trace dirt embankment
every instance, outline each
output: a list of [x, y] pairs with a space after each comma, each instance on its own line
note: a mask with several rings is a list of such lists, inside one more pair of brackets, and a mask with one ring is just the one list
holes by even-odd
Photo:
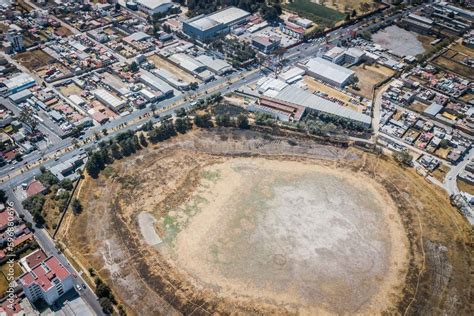
[[[281, 137], [272, 137], [249, 131], [211, 131], [196, 131], [145, 150], [132, 157], [117, 162], [103, 172], [98, 180], [87, 179], [80, 192], [85, 212], [77, 217], [67, 217], [60, 235], [67, 246], [84, 267], [92, 267], [107, 281], [130, 314], [145, 315], [157, 314], [268, 313], [299, 313], [299, 307], [294, 305], [280, 305], [270, 300], [235, 299], [220, 295], [219, 289], [200, 285], [188, 278], [174, 262], [162, 254], [162, 245], [150, 246], [143, 240], [137, 218], [141, 212], [146, 212], [162, 219], [178, 206], [187, 201], [198, 185], [201, 172], [206, 166], [226, 160], [228, 156], [250, 156], [257, 155], [279, 160], [300, 160], [317, 159], [318, 164], [369, 176], [382, 185], [394, 201], [409, 240], [405, 284], [387, 298], [392, 304], [385, 312], [408, 314], [469, 314], [470, 272], [470, 228], [466, 222], [449, 203], [447, 195], [410, 170], [404, 170], [389, 160], [351, 149], [337, 148], [299, 139], [295, 142]], [[157, 231], [162, 237], [167, 232]], [[176, 224], [169, 222], [168, 228]]]

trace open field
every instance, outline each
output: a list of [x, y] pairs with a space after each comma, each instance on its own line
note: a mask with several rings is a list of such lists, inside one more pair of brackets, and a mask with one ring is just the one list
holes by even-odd
[[320, 4], [322, 4], [327, 7], [333, 9], [342, 13], [348, 12], [352, 12], [352, 10], [356, 10], [357, 16], [363, 15], [375, 10], [380, 5], [375, 2], [371, 0], [338, 0], [332, 1], [316, 0], [311, 1]]
[[69, 96], [74, 94], [79, 96], [84, 92], [79, 86], [74, 83], [70, 83], [72, 84], [60, 86], [58, 89], [62, 95], [63, 94], [65, 97], [69, 97]]
[[422, 41], [420, 41], [418, 34], [413, 32], [408, 31], [395, 25], [391, 25], [379, 31], [372, 35], [372, 41], [391, 51], [402, 56], [408, 55], [415, 56], [424, 53], [426, 50], [424, 45]]
[[428, 107], [429, 106], [425, 104], [417, 101], [416, 101], [412, 103], [411, 103], [408, 108], [411, 110], [412, 110], [419, 113], [423, 113]]
[[289, 10], [296, 13], [301, 16], [307, 18], [311, 20], [315, 23], [319, 25], [330, 27], [336, 24], [336, 22], [343, 20], [346, 15], [335, 10], [308, 0], [293, 0], [292, 2], [285, 5], [284, 7]]
[[309, 139], [268, 135], [253, 131], [218, 129], [210, 131], [196, 131], [145, 149], [133, 156], [116, 162], [104, 170], [97, 181], [87, 177], [78, 191], [84, 210], [78, 217], [68, 215], [58, 237], [83, 267], [92, 267], [108, 283], [129, 314], [306, 314], [404, 314], [467, 314], [469, 307], [469, 227], [465, 219], [451, 206], [445, 193], [417, 175], [415, 171], [403, 169], [389, 159], [358, 151], [319, 144]]
[[158, 68], [162, 68], [175, 75], [185, 82], [190, 83], [195, 82], [199, 83], [201, 82], [198, 78], [194, 78], [191, 74], [188, 73], [176, 66], [175, 66], [164, 59], [157, 55], [152, 55], [147, 58]]
[[453, 72], [470, 79], [474, 79], [473, 71], [470, 67], [462, 63], [466, 59], [474, 57], [474, 49], [469, 48], [461, 44], [455, 43], [448, 48], [443, 54], [433, 60], [432, 63], [440, 67]]
[[40, 49], [35, 50], [26, 52], [18, 53], [15, 57], [16, 60], [31, 71], [35, 71], [47, 65], [55, 63], [56, 59], [51, 56]]
[[474, 185], [472, 185], [466, 182], [461, 180], [457, 180], [457, 184], [460, 191], [465, 192], [469, 194], [474, 195]]
[[351, 88], [347, 88], [351, 93], [362, 96], [372, 101], [373, 93], [373, 89], [375, 85], [391, 76], [396, 72], [386, 67], [378, 65], [370, 65], [362, 64], [351, 68], [356, 74], [359, 80], [357, 84], [360, 90], [356, 90]]

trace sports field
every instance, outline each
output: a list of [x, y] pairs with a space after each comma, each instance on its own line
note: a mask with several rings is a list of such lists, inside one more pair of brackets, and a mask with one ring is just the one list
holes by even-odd
[[335, 10], [319, 4], [317, 4], [308, 0], [294, 0], [294, 1], [285, 5], [285, 8], [297, 14], [302, 17], [308, 18], [317, 24], [328, 27], [334, 26], [340, 20], [344, 19], [345, 15], [342, 13]]

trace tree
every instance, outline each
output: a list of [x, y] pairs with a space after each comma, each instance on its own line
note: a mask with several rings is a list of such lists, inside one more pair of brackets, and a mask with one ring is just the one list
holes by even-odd
[[357, 12], [354, 8], [354, 10], [352, 10], [351, 15], [352, 18], [355, 18], [357, 16]]
[[113, 142], [111, 146], [110, 145], [111, 152], [113, 159], [118, 160], [122, 158], [123, 156], [121, 151], [120, 148], [116, 142]]
[[240, 114], [237, 118], [237, 120], [236, 125], [241, 129], [249, 129], [250, 127], [249, 122], [247, 116]]
[[99, 299], [99, 304], [101, 305], [102, 309], [105, 314], [109, 315], [113, 313], [113, 305], [110, 299], [106, 297], [102, 297], [100, 298]]
[[145, 135], [141, 133], [139, 136], [139, 140], [142, 147], [147, 147], [148, 145], [148, 141], [147, 141], [145, 136], [143, 136]]
[[395, 159], [401, 164], [408, 165], [406, 166], [410, 166], [412, 165], [413, 157], [407, 150], [403, 150], [396, 153], [395, 154]]
[[175, 125], [176, 131], [182, 134], [186, 133], [187, 131], [188, 130], [192, 128], [192, 125], [188, 118], [177, 118], [175, 122]]
[[20, 122], [21, 122], [29, 126], [30, 127], [32, 132], [35, 132], [38, 124], [38, 122], [35, 118], [34, 116], [34, 112], [32, 108], [28, 106], [25, 106], [20, 113], [19, 118]]
[[87, 162], [85, 167], [90, 176], [94, 178], [97, 178], [100, 172], [104, 167], [105, 166], [101, 156], [98, 152], [94, 152], [90, 157]]
[[130, 71], [135, 73], [136, 72], [140, 69], [139, 68], [137, 62], [133, 61], [130, 65]]
[[41, 213], [37, 212], [33, 214], [33, 220], [38, 227], [42, 227], [46, 222], [44, 218]]
[[225, 114], [219, 115], [216, 118], [216, 123], [218, 126], [229, 127], [234, 126], [233, 122], [229, 114], [227, 113], [223, 113]]
[[82, 211], [82, 206], [80, 202], [77, 198], [74, 198], [72, 202], [72, 209], [75, 215], [76, 214], [80, 214]]
[[214, 125], [211, 119], [211, 115], [208, 113], [204, 113], [206, 114], [197, 114], [194, 119], [194, 123], [197, 124], [195, 125], [201, 128], [212, 128]]
[[439, 146], [444, 149], [448, 148], [449, 146], [449, 141], [446, 139], [444, 139], [440, 141]]
[[0, 203], [6, 203], [8, 198], [7, 197], [6, 193], [4, 192], [6, 191], [0, 190]]
[[71, 180], [67, 178], [64, 178], [59, 184], [60, 187], [66, 190], [70, 190], [69, 191], [73, 189], [73, 184]]
[[184, 108], [180, 108], [175, 111], [176, 116], [182, 118], [180, 117], [185, 117], [186, 115], [186, 110]]
[[22, 154], [18, 152], [15, 154], [15, 160], [19, 162], [22, 161], [23, 157], [22, 159]]

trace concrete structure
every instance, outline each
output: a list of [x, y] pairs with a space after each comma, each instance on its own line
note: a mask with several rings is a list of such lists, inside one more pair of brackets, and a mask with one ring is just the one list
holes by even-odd
[[252, 46], [254, 47], [265, 54], [271, 53], [274, 50], [279, 47], [281, 40], [280, 38], [276, 37], [271, 37], [257, 36], [253, 38], [252, 39]]
[[66, 178], [71, 180], [75, 180], [80, 176], [76, 172], [84, 163], [85, 156], [75, 156], [63, 162], [61, 162], [50, 168], [51, 173], [53, 173], [60, 181]]
[[11, 78], [4, 81], [3, 83], [6, 87], [9, 93], [15, 93], [31, 87], [35, 85], [36, 83], [34, 79], [29, 75], [25, 73], [21, 73], [21, 74], [15, 76]]
[[344, 67], [340, 66], [322, 58], [316, 57], [317, 58], [310, 59], [303, 67], [308, 75], [327, 83], [335, 86], [341, 88], [343, 87], [352, 81], [354, 77], [354, 71]]
[[208, 15], [202, 15], [195, 17], [183, 22], [182, 27], [183, 32], [191, 37], [201, 41], [209, 40], [219, 34], [225, 34], [229, 32], [231, 27], [244, 21], [250, 16], [250, 13], [235, 7], [230, 7]]
[[156, 99], [161, 99], [173, 96], [174, 91], [172, 87], [167, 83], [156, 76], [146, 71], [142, 70], [140, 70], [141, 73], [140, 77], [140, 81], [144, 83], [146, 85], [159, 92], [159, 93], [160, 94], [156, 95]]
[[6, 36], [7, 40], [11, 43], [12, 48], [17, 52], [20, 52], [25, 50], [24, 44], [23, 41], [23, 35], [19, 32], [14, 30], [10, 30], [7, 34]]
[[218, 75], [222, 75], [233, 71], [233, 70], [232, 66], [223, 60], [215, 57], [211, 57], [207, 55], [201, 55], [197, 57], [194, 59], [201, 63], [205, 66], [207, 70], [209, 70]]
[[168, 11], [173, 5], [172, 1], [170, 0], [137, 0], [136, 3], [139, 10], [144, 12], [151, 16], [157, 13], [163, 13]]
[[9, 96], [9, 98], [13, 103], [18, 104], [28, 99], [33, 95], [30, 90], [29, 90], [26, 89], [19, 92], [13, 94]]
[[120, 99], [116, 97], [106, 90], [102, 88], [99, 88], [93, 92], [94, 95], [97, 99], [110, 108], [115, 111], [119, 111], [121, 109], [126, 105], [126, 101], [122, 99]]
[[53, 305], [63, 294], [72, 289], [74, 285], [73, 276], [59, 261], [56, 257], [51, 256], [31, 269], [20, 277], [19, 281], [28, 300], [33, 303], [42, 298], [48, 305]]
[[336, 64], [341, 65], [347, 63], [351, 64], [358, 63], [362, 58], [365, 54], [364, 52], [356, 48], [352, 48], [346, 49], [339, 47], [334, 47], [327, 52], [321, 57], [324, 59]]
[[279, 102], [283, 104], [287, 104], [289, 103], [301, 106], [306, 108], [306, 110], [319, 112], [328, 115], [341, 117], [355, 122], [367, 128], [370, 127], [371, 121], [371, 117], [351, 109], [340, 105], [294, 86], [289, 85], [271, 100], [274, 102]]
[[190, 83], [182, 80], [182, 79], [166, 70], [167, 69], [158, 68], [153, 70], [152, 69], [152, 73], [159, 78], [165, 81], [174, 88], [180, 90], [189, 90], [190, 88]]
[[208, 81], [213, 79], [214, 77], [213, 73], [208, 70], [206, 66], [199, 61], [192, 57], [186, 54], [182, 53], [178, 53], [169, 57], [169, 61], [170, 61], [184, 70], [204, 81]]

